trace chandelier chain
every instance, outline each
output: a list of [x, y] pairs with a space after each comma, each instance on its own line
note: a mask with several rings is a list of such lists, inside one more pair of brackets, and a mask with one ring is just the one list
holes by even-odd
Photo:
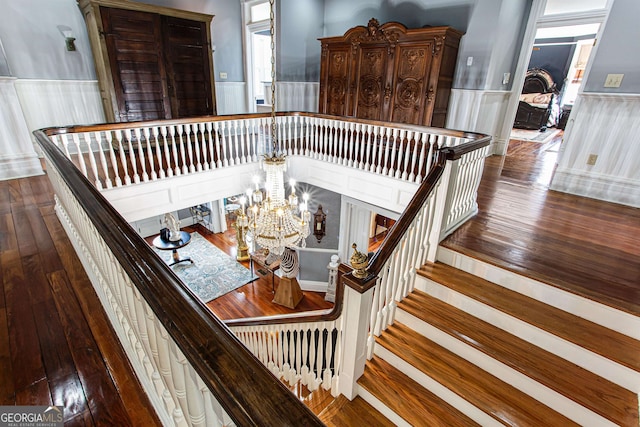
[[271, 124], [272, 146], [273, 154], [275, 155], [277, 147], [276, 128], [276, 80], [275, 35], [275, 19], [274, 6], [275, 0], [269, 0], [270, 8], [270, 37], [271, 59]]

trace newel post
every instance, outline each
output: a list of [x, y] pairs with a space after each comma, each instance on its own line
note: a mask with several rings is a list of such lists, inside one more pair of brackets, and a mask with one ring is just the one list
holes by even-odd
[[338, 393], [342, 394], [351, 400], [357, 396], [357, 381], [364, 372], [365, 365], [367, 358], [367, 343], [374, 290], [378, 276], [370, 275], [364, 278], [356, 278], [353, 271], [343, 274], [349, 268], [342, 263], [340, 270], [340, 280], [344, 283], [343, 312], [343, 333], [342, 337], [343, 349], [340, 361], [341, 368], [338, 383]]

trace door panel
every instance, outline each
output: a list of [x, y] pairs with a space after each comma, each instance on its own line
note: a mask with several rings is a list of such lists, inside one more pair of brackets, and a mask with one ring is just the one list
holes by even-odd
[[427, 87], [429, 78], [432, 54], [431, 43], [418, 45], [406, 45], [398, 46], [394, 73], [396, 77], [393, 96], [391, 120], [395, 122], [414, 124], [421, 124], [425, 104], [433, 101], [433, 94], [430, 94]]
[[171, 96], [173, 118], [181, 118], [214, 114], [210, 76], [211, 72], [209, 65], [206, 27], [205, 23], [165, 16], [163, 20], [163, 39], [168, 77], [168, 83]]
[[329, 51], [327, 55], [329, 60], [326, 63], [327, 69], [326, 94], [323, 95], [326, 97], [326, 108], [320, 107], [320, 111], [333, 115], [350, 115], [350, 106], [348, 105], [349, 95], [349, 80], [351, 59], [349, 46], [339, 46]]
[[113, 8], [101, 8], [106, 44], [110, 60], [110, 65], [119, 112], [119, 121], [127, 121], [165, 119], [172, 118], [167, 85], [164, 78], [166, 74], [161, 46], [156, 40], [160, 40], [160, 16], [152, 13], [125, 10]]
[[363, 45], [360, 50], [359, 54], [356, 81], [356, 102], [354, 116], [359, 118], [377, 120], [384, 120], [384, 111], [385, 96], [388, 100], [389, 89], [386, 87], [387, 75], [387, 66], [388, 60], [387, 47], [378, 45]]

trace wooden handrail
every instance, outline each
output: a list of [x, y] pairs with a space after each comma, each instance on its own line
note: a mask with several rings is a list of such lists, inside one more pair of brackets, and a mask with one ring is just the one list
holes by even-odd
[[367, 269], [370, 275], [377, 276], [386, 262], [393, 252], [395, 248], [399, 243], [422, 207], [435, 188], [443, 173], [447, 158], [447, 153], [440, 151], [435, 163], [426, 177], [414, 195], [407, 207], [393, 226], [378, 250], [369, 261], [369, 264]]
[[235, 423], [242, 426], [322, 426], [322, 422], [258, 361], [228, 329], [178, 278], [172, 270], [154, 253], [150, 247], [120, 215], [102, 195], [81, 173], [48, 138], [50, 131], [34, 131], [37, 141], [53, 167], [57, 170], [78, 202], [137, 289], [208, 388]]
[[441, 151], [445, 152], [447, 156], [447, 160], [456, 160], [460, 159], [463, 155], [487, 146], [491, 143], [491, 136], [487, 135], [479, 139], [453, 147], [444, 147]]
[[[270, 118], [270, 113], [255, 113], [249, 114], [206, 116], [191, 118], [133, 122], [125, 122], [106, 124], [84, 125], [78, 125], [62, 127], [55, 127], [44, 129], [45, 134], [49, 136], [58, 134], [91, 132], [100, 131], [111, 131], [131, 128], [195, 124], [209, 122], [218, 122], [234, 120], [257, 118]], [[479, 140], [487, 138], [484, 134], [439, 128], [399, 123], [394, 123], [343, 116], [336, 116], [323, 114], [302, 112], [279, 112], [275, 114], [279, 117], [286, 116], [310, 117], [377, 126], [390, 127], [417, 132], [424, 132], [441, 135], [460, 138], [475, 138], [475, 140]]]
[[[247, 318], [225, 320], [224, 322], [228, 327], [235, 326], [268, 325], [277, 324], [284, 324], [331, 321], [336, 320], [342, 314], [344, 291], [344, 284], [341, 279], [342, 275], [338, 273], [337, 278], [335, 299], [334, 306], [330, 309], [312, 312], [305, 312], [294, 314], [288, 314]], [[349, 272], [351, 268], [344, 264], [340, 264], [338, 268], [340, 272], [344, 273]]]

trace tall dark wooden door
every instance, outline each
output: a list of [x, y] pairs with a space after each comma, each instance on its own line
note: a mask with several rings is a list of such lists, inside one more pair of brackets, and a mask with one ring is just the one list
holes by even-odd
[[110, 69], [112, 76], [119, 117], [119, 121], [124, 122], [143, 120], [168, 119], [172, 117], [161, 43], [160, 15], [151, 13], [111, 8], [100, 8], [103, 21], [104, 35], [108, 52]]
[[213, 114], [213, 106], [208, 52], [209, 47], [206, 43], [207, 38], [206, 33], [207, 29], [205, 23], [178, 18], [165, 16], [163, 20], [163, 41], [167, 72], [167, 79], [170, 96], [172, 116], [178, 118], [208, 115]]
[[211, 69], [209, 61], [207, 29], [206, 23], [147, 12], [101, 7], [102, 21], [114, 91], [114, 107], [118, 121], [130, 121], [181, 118], [215, 114], [212, 87]]

